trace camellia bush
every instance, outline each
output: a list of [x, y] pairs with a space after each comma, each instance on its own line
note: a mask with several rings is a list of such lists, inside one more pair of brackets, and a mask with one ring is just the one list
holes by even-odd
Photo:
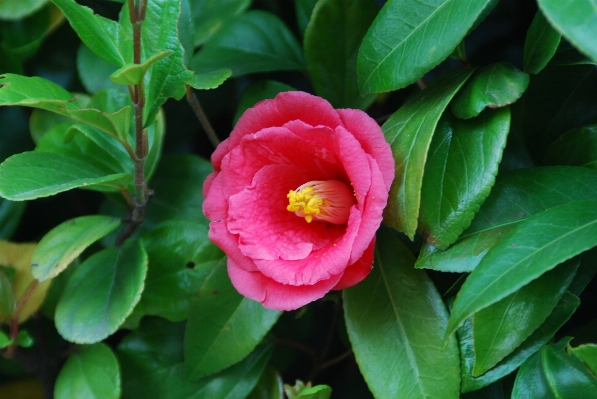
[[597, 398], [597, 84], [597, 10], [590, 0], [144, 0], [1, 0], [0, 5], [0, 344], [0, 398], [113, 399], [308, 399]]

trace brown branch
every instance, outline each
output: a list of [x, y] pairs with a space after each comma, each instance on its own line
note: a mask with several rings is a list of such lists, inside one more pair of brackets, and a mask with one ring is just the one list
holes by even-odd
[[193, 91], [192, 86], [186, 85], [186, 98], [188, 102], [206, 133], [208, 137], [214, 148], [218, 146], [220, 142], [215, 132], [202, 108], [198, 99]]

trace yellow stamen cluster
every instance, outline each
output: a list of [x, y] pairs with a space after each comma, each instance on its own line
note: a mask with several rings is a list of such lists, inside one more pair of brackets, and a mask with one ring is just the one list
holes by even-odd
[[352, 190], [344, 183], [336, 180], [329, 180], [327, 181], [311, 181], [302, 185], [295, 190], [290, 190], [287, 196], [289, 203], [287, 210], [294, 213], [300, 217], [304, 217], [309, 224], [314, 220], [322, 221], [341, 225], [347, 223], [350, 212], [350, 208], [356, 203]]
[[316, 215], [321, 214], [321, 206], [324, 205], [324, 200], [315, 193], [313, 187], [309, 186], [302, 189], [290, 190], [286, 197], [289, 198], [289, 204], [286, 209], [291, 212], [300, 212], [305, 215], [305, 219], [308, 223], [312, 223], [314, 213]]

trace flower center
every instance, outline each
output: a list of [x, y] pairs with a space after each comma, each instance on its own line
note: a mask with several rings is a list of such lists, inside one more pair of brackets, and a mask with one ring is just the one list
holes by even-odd
[[289, 203], [287, 210], [295, 213], [298, 217], [303, 217], [310, 224], [312, 220], [328, 222], [334, 224], [343, 225], [348, 222], [351, 207], [356, 204], [355, 198], [353, 192], [345, 183], [335, 180], [329, 180], [325, 181], [310, 181], [300, 186], [295, 190], [290, 190], [287, 196]]

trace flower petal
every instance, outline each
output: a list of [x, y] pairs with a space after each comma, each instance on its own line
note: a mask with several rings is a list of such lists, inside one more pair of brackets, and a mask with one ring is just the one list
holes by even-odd
[[341, 290], [357, 284], [363, 280], [370, 272], [372, 270], [374, 258], [375, 238], [372, 238], [371, 242], [360, 258], [353, 264], [347, 267], [339, 282], [334, 286], [333, 290]]
[[322, 297], [334, 287], [340, 279], [340, 275], [332, 276], [330, 279], [324, 280], [312, 285], [294, 286], [281, 284], [269, 278], [258, 272], [249, 272], [239, 267], [234, 261], [229, 258], [227, 263], [229, 275], [234, 286], [242, 295], [262, 303], [267, 308], [287, 311], [296, 309]]

